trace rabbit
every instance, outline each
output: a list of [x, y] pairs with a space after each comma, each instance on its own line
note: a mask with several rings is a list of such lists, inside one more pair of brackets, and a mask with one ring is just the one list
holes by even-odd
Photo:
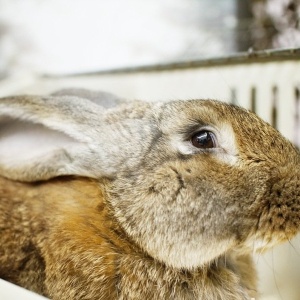
[[251, 112], [237, 106], [214, 100], [177, 100], [166, 102], [116, 101], [111, 105], [101, 105], [102, 100], [91, 101], [81, 93], [79, 98], [74, 91], [45, 96], [14, 96], [0, 99], [0, 277], [52, 299], [165, 299], [248, 300], [258, 297], [257, 276], [252, 257], [254, 252], [262, 252], [297, 235], [300, 224], [300, 152], [273, 127]]

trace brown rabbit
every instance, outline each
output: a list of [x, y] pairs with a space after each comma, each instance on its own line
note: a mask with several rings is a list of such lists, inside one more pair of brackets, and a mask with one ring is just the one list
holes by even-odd
[[255, 272], [251, 257], [253, 252], [267, 249], [294, 236], [300, 229], [300, 156], [298, 150], [278, 132], [251, 112], [235, 106], [209, 100], [172, 101], [167, 103], [117, 102], [111, 107], [79, 97], [57, 94], [51, 97], [23, 96], [0, 99], [0, 186], [0, 277], [53, 299], [166, 299], [245, 300], [257, 297]]

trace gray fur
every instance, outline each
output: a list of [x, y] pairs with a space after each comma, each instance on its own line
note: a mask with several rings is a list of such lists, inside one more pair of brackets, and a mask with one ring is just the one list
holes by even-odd
[[[107, 109], [86, 99], [70, 96], [45, 97], [31, 96], [20, 96], [18, 97], [4, 98], [0, 99], [0, 116], [3, 120], [0, 124], [0, 173], [8, 178], [26, 181], [44, 180], [61, 175], [82, 175], [96, 178], [103, 177], [113, 177], [121, 171], [137, 166], [141, 162], [136, 160], [143, 148], [150, 143], [153, 135], [151, 119], [147, 118], [149, 105], [141, 101], [111, 109]], [[23, 157], [25, 153], [16, 154], [13, 158], [9, 149], [10, 138], [15, 131], [19, 136], [22, 132], [24, 137], [32, 136], [33, 142], [28, 152], [35, 150], [42, 146], [38, 141], [34, 141], [38, 128], [39, 134], [49, 137], [51, 132], [61, 141], [54, 147], [52, 146], [58, 142], [54, 139], [47, 141], [49, 146], [33, 157]], [[137, 144], [132, 143], [132, 139], [138, 139], [142, 142]], [[3, 151], [4, 143], [7, 150]]]
[[65, 96], [75, 96], [81, 98], [87, 99], [105, 108], [111, 108], [126, 102], [126, 100], [116, 96], [116, 95], [107, 92], [99, 91], [94, 91], [86, 89], [80, 88], [67, 88], [55, 92], [50, 95], [58, 97]]

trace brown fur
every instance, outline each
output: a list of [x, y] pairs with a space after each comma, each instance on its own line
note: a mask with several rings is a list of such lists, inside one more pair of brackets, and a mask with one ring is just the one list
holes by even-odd
[[[138, 247], [122, 230], [112, 215], [104, 195], [102, 182], [81, 178], [62, 178], [44, 183], [30, 184], [15, 183], [1, 178], [0, 242], [0, 276], [5, 279], [54, 299], [247, 299], [243, 290], [254, 289], [255, 283], [251, 262], [248, 256], [225, 255], [209, 265], [192, 271], [171, 268], [153, 259]], [[244, 270], [235, 268], [238, 260], [248, 271], [240, 278]]]

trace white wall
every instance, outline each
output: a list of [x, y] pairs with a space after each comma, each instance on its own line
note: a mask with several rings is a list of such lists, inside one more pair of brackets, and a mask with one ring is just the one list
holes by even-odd
[[211, 5], [211, 0], [108, 0], [43, 0], [0, 0], [0, 74], [3, 69], [9, 73], [16, 71], [32, 71], [52, 73], [64, 73], [97, 70], [115, 67], [154, 63], [158, 62], [207, 56], [215, 56], [235, 51], [235, 46], [234, 38], [236, 22], [235, 15], [235, 0], [213, 0], [215, 5]]

